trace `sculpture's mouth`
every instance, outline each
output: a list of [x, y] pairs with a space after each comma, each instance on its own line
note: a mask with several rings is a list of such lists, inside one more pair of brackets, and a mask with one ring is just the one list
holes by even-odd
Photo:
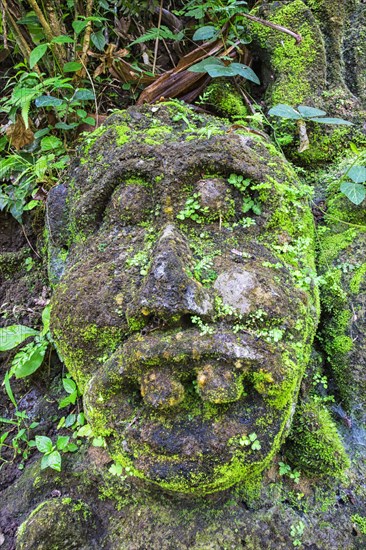
[[[96, 431], [107, 426], [108, 434], [107, 442], [111, 453], [117, 460], [128, 461], [147, 478], [159, 482], [188, 474], [200, 477], [203, 472], [212, 473], [214, 469], [230, 462], [240, 455], [242, 461], [256, 462], [266, 456], [280, 428], [283, 412], [273, 410], [253, 384], [253, 380], [262, 377], [262, 387], [271, 386], [283, 380], [278, 355], [264, 343], [256, 341], [249, 335], [237, 335], [226, 330], [203, 336], [196, 328], [183, 331], [156, 332], [144, 337], [137, 335], [130, 337], [93, 378], [85, 393], [85, 405], [87, 414]], [[262, 432], [263, 418], [270, 424], [264, 436]]]

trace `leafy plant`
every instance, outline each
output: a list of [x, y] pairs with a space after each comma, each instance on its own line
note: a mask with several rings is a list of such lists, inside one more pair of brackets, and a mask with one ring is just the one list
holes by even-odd
[[292, 543], [294, 547], [298, 547], [302, 546], [302, 537], [304, 532], [305, 526], [305, 524], [300, 520], [298, 523], [291, 525], [290, 530], [290, 534], [293, 539]]
[[242, 446], [249, 446], [253, 450], [259, 450], [261, 449], [261, 445], [257, 437], [257, 434], [253, 432], [247, 436], [242, 436], [239, 440], [239, 444]]
[[204, 215], [208, 214], [209, 210], [208, 207], [202, 207], [199, 201], [200, 197], [200, 193], [195, 193], [187, 199], [184, 208], [177, 214], [177, 218], [181, 220], [190, 219], [198, 223], [203, 223], [204, 219]]
[[279, 462], [279, 472], [280, 476], [287, 476], [294, 481], [294, 483], [298, 484], [300, 480], [301, 471], [300, 473], [300, 471], [296, 469], [292, 470], [291, 466], [283, 462]]
[[320, 109], [319, 109], [304, 105], [300, 105], [295, 108], [286, 104], [278, 104], [269, 110], [268, 115], [296, 121], [297, 122], [300, 141], [299, 152], [302, 152], [309, 148], [309, 140], [307, 132], [306, 122], [313, 122], [322, 124], [339, 125], [346, 125], [350, 126], [354, 124], [343, 119], [335, 117], [326, 117], [326, 112]]
[[62, 460], [60, 452], [66, 453], [67, 452], [74, 452], [78, 450], [78, 446], [74, 443], [70, 442], [70, 436], [58, 436], [55, 445], [49, 437], [45, 436], [36, 436], [34, 441], [31, 442], [32, 446], [36, 446], [38, 450], [44, 455], [41, 461], [41, 469], [50, 468], [61, 472], [61, 464]]
[[[358, 205], [362, 203], [366, 195], [366, 163], [364, 159], [366, 155], [360, 153], [354, 145], [354, 150], [358, 155], [354, 163], [350, 166], [341, 179], [340, 190], [353, 204]], [[365, 162], [365, 164], [361, 164], [360, 162]]]
[[75, 382], [68, 376], [68, 377], [62, 379], [62, 383], [65, 390], [68, 395], [61, 400], [59, 404], [59, 409], [65, 408], [71, 404], [75, 404], [78, 397], [81, 395], [79, 391]]
[[45, 354], [51, 339], [49, 331], [50, 317], [50, 306], [46, 306], [42, 313], [43, 329], [40, 331], [21, 325], [14, 325], [0, 329], [0, 351], [7, 351], [13, 349], [30, 337], [34, 335], [34, 340], [19, 350], [12, 362], [8, 377], [10, 379], [13, 375], [17, 378], [23, 378], [32, 374], [40, 367], [44, 359]]

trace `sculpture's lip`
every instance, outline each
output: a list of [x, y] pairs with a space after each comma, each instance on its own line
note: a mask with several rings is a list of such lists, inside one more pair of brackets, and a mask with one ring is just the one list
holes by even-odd
[[165, 331], [157, 331], [144, 336], [137, 334], [131, 336], [116, 351], [105, 364], [105, 368], [123, 377], [139, 380], [142, 373], [154, 368], [159, 368], [167, 366], [173, 369], [179, 377], [188, 375], [191, 369], [192, 372], [206, 361], [211, 360], [218, 363], [224, 362], [236, 369], [260, 368], [265, 364], [267, 372], [279, 371], [276, 367], [278, 354], [274, 352], [270, 345], [248, 334], [236, 334], [232, 331], [225, 329], [216, 330], [211, 334], [203, 334], [197, 329], [188, 328]]

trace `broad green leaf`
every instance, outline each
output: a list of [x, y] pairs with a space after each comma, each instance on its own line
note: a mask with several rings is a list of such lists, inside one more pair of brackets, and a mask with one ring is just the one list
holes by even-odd
[[217, 29], [213, 26], [204, 26], [197, 29], [192, 38], [193, 41], [200, 41], [209, 40], [213, 38], [217, 33]]
[[92, 117], [85, 117], [87, 118], [83, 119], [83, 123], [93, 126], [95, 126], [96, 122], [94, 118]]
[[255, 440], [252, 445], [252, 447], [251, 445], [252, 450], [259, 450], [261, 449], [261, 445], [259, 441], [257, 440]]
[[228, 77], [235, 76], [238, 74], [236, 70], [232, 68], [232, 66], [231, 65], [225, 66], [224, 64], [220, 65], [216, 64], [209, 64], [205, 66], [206, 71], [212, 78], [221, 77]]
[[87, 424], [83, 426], [78, 430], [77, 435], [79, 437], [91, 437], [93, 434], [90, 424]]
[[65, 379], [62, 379], [63, 386], [65, 390], [68, 394], [72, 394], [76, 389], [76, 384], [72, 379], [68, 378], [63, 378]]
[[28, 211], [31, 210], [40, 204], [41, 201], [37, 200], [31, 200], [30, 202], [26, 204], [23, 208], [24, 211]]
[[41, 44], [34, 48], [31, 52], [29, 58], [29, 65], [31, 69], [37, 64], [39, 60], [43, 57], [47, 50], [48, 46], [48, 44]]
[[82, 64], [78, 62], [69, 62], [64, 64], [63, 69], [64, 72], [75, 72], [81, 69], [82, 68]]
[[95, 98], [93, 91], [86, 89], [81, 88], [76, 91], [73, 97], [73, 100], [84, 101], [94, 100]]
[[260, 80], [252, 69], [246, 65], [239, 63], [233, 63], [232, 62], [231, 67], [236, 70], [237, 74], [248, 80], [249, 80], [257, 84], [260, 84]]
[[79, 448], [77, 444], [73, 443], [69, 443], [65, 450], [65, 452], [76, 452]]
[[308, 106], [303, 105], [299, 105], [298, 107], [297, 105], [297, 109], [304, 118], [315, 117], [320, 117], [326, 115], [326, 112], [322, 110]]
[[[12, 371], [17, 379], [26, 377], [34, 373], [42, 364], [47, 347], [47, 343], [43, 342], [33, 349], [29, 354], [26, 361], [20, 363], [14, 367], [12, 367]], [[16, 360], [17, 356], [13, 359]]]
[[89, 22], [84, 20], [80, 21], [73, 21], [72, 26], [76, 34], [78, 34], [84, 30], [88, 23]]
[[325, 117], [323, 118], [313, 118], [309, 119], [310, 121], [324, 124], [341, 125], [347, 125], [349, 126], [354, 124], [350, 122], [340, 118], [335, 118]]
[[358, 205], [362, 203], [365, 198], [366, 194], [366, 189], [364, 185], [358, 183], [350, 182], [346, 181], [341, 184], [340, 188], [341, 192], [345, 194], [347, 197], [353, 204]]
[[0, 351], [7, 351], [13, 349], [29, 337], [38, 335], [39, 331], [33, 329], [22, 325], [12, 325], [5, 328], [0, 328]]
[[100, 447], [104, 446], [105, 442], [104, 438], [102, 437], [94, 437], [92, 441], [92, 445], [95, 447]]
[[60, 453], [56, 450], [46, 455], [42, 458], [41, 465], [41, 469], [44, 469], [48, 467], [57, 471], [61, 471], [61, 457]]
[[70, 438], [69, 436], [59, 436], [56, 443], [56, 446], [58, 450], [63, 450], [68, 446]]
[[43, 151], [47, 151], [60, 148], [64, 146], [63, 145], [62, 141], [58, 138], [54, 136], [46, 136], [48, 137], [44, 137], [41, 141], [41, 150]]
[[71, 37], [64, 35], [59, 35], [61, 36], [54, 37], [51, 41], [51, 43], [61, 44], [68, 43], [74, 43], [74, 41]]
[[36, 107], [57, 107], [63, 104], [64, 100], [61, 99], [53, 96], [47, 95], [43, 95], [35, 99], [35, 103]]
[[62, 409], [69, 406], [71, 404], [70, 395], [73, 395], [71, 394], [61, 400], [58, 407], [60, 409]]
[[37, 435], [35, 438], [36, 446], [38, 450], [42, 453], [47, 453], [51, 452], [53, 448], [53, 444], [51, 439], [49, 437], [45, 436], [41, 436]]
[[302, 116], [294, 109], [290, 106], [286, 104], [278, 104], [270, 109], [268, 113], [271, 116], [277, 116], [282, 118], [289, 119], [298, 120], [302, 118]]
[[362, 183], [366, 182], [366, 167], [361, 165], [353, 165], [347, 173], [347, 177], [348, 176], [356, 183]]
[[75, 423], [76, 419], [76, 414], [72, 413], [67, 416], [65, 420], [65, 427], [70, 427]]
[[105, 47], [106, 43], [106, 41], [103, 30], [102, 29], [97, 32], [91, 34], [91, 41], [98, 50], [103, 51]]
[[206, 65], [211, 65], [215, 64], [218, 65], [223, 66], [223, 63], [217, 58], [213, 57], [209, 57], [207, 58], [200, 61], [200, 62], [193, 65], [188, 68], [187, 70], [191, 72], [203, 73], [206, 72]]

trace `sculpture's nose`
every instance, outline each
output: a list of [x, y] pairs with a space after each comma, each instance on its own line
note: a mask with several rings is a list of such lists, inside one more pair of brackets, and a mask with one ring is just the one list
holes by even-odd
[[191, 315], [210, 316], [213, 312], [213, 300], [209, 293], [192, 275], [190, 271], [194, 264], [193, 258], [186, 239], [173, 224], [168, 224], [163, 229], [152, 252], [149, 270], [137, 296], [127, 309], [127, 317], [131, 327], [141, 324], [143, 319], [152, 315], [167, 321], [178, 318], [187, 314]]

